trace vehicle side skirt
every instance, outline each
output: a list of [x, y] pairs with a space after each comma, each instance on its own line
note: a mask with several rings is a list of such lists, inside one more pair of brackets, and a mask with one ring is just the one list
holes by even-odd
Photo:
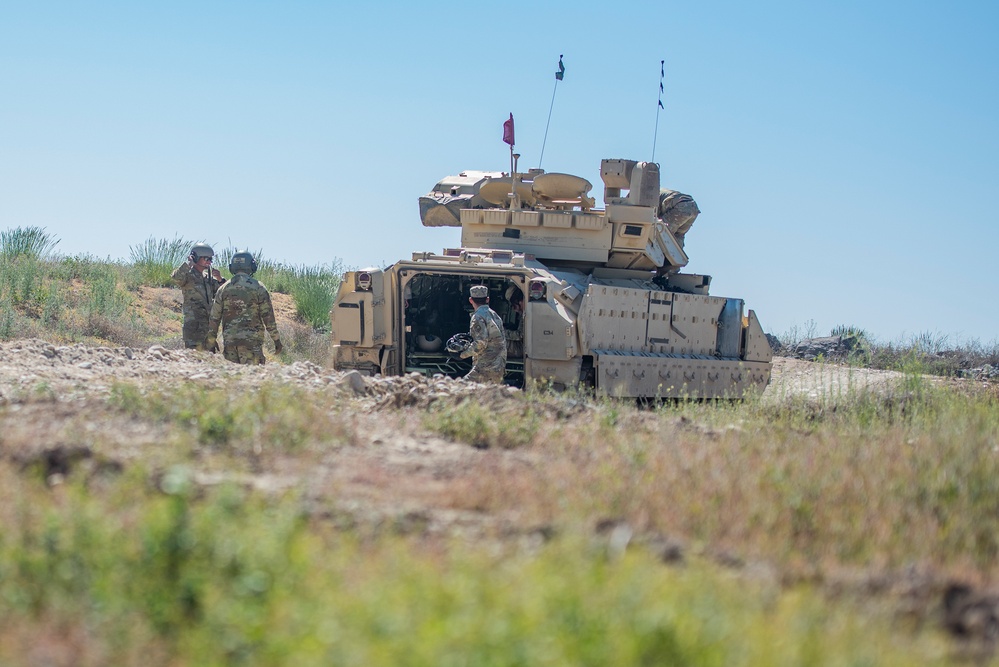
[[612, 351], [595, 351], [596, 392], [599, 396], [662, 398], [718, 398], [741, 399], [752, 389], [762, 391], [770, 381], [770, 363], [700, 357], [675, 357], [647, 354], [631, 354]]

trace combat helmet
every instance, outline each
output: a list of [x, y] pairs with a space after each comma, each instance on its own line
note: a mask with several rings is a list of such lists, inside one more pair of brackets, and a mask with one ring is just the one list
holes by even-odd
[[462, 332], [454, 335], [446, 342], [445, 349], [450, 353], [455, 354], [459, 354], [466, 350], [471, 345], [474, 340], [472, 336], [468, 333]]
[[214, 258], [214, 249], [208, 244], [199, 242], [192, 246], [190, 254], [191, 258], [195, 261], [205, 257], [210, 258]]
[[238, 251], [232, 255], [228, 266], [230, 273], [234, 274], [242, 272], [251, 275], [257, 271], [258, 265], [252, 254], [246, 250]]

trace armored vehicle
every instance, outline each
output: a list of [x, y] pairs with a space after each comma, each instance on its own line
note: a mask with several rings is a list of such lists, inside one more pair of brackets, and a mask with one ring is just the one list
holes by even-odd
[[657, 398], [741, 398], [748, 390], [765, 388], [770, 379], [772, 352], [757, 317], [740, 299], [709, 295], [710, 276], [681, 273], [688, 260], [682, 240], [699, 211], [691, 197], [660, 188], [659, 168], [653, 163], [608, 158], [601, 163], [605, 208], [596, 209], [589, 182], [577, 176], [533, 170], [521, 173], [467, 171], [444, 179], [419, 202], [424, 226], [461, 226], [461, 246], [440, 252], [419, 252], [386, 268], [368, 268], [344, 274], [331, 313], [334, 365], [338, 370], [355, 369], [368, 374], [396, 375], [412, 372], [460, 377], [470, 370], [470, 362], [448, 353], [445, 343], [453, 334], [468, 331], [471, 308], [467, 296], [472, 285], [488, 286], [491, 307], [503, 318], [508, 347], [505, 382], [518, 387], [544, 381], [558, 388], [581, 386], [606, 396]]

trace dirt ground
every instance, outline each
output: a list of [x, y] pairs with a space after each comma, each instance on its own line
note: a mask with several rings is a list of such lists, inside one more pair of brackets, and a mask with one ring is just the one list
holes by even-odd
[[[437, 401], [473, 400], [501, 409], [522, 399], [523, 393], [514, 388], [478, 385], [461, 380], [421, 377], [365, 378], [355, 373], [342, 373], [307, 362], [249, 367], [226, 362], [220, 355], [179, 349], [180, 330], [177, 318], [177, 348], [157, 345], [144, 349], [55, 344], [35, 339], [0, 342], [0, 461], [19, 466], [42, 463], [51, 484], [56, 484], [78, 465], [119, 470], [139, 461], [152, 469], [177, 462], [156, 460], [168, 427], [112, 409], [107, 400], [116, 381], [144, 388], [167, 387], [193, 382], [231, 393], [251, 391], [269, 383], [287, 384], [322, 393], [348, 415], [349, 445], [318, 453], [273, 455], [262, 465], [235, 471], [213, 463], [210, 456], [191, 461], [196, 483], [205, 487], [231, 481], [267, 494], [297, 493], [313, 516], [336, 523], [376, 530], [384, 528], [477, 540], [497, 537], [534, 542], [545, 539], [546, 526], [527, 523], [515, 512], [490, 514], [454, 501], [457, 496], [506, 470], [538, 464], [530, 450], [493, 448], [484, 450], [447, 440], [428, 431], [420, 422], [428, 406]], [[897, 373], [851, 368], [777, 357], [764, 400], [779, 400], [793, 395], [818, 401], [862, 389], [885, 390], [901, 377]], [[923, 578], [919, 573], [885, 575], [874, 573], [847, 573], [841, 580], [824, 582], [828, 588], [895, 590], [903, 605], [911, 605], [920, 617], [939, 605], [943, 582]], [[746, 564], [722, 554], [702, 554], [778, 581], [782, 577], [764, 564]], [[151, 291], [143, 299], [168, 305], [175, 302], [176, 290]], [[276, 294], [279, 317], [286, 322], [295, 314], [289, 298]], [[661, 545], [665, 561], [684, 555], [677, 544]], [[572, 402], [571, 410], [600, 409], [582, 402]], [[632, 533], [611, 526], [611, 540]]]
[[852, 391], [882, 391], [898, 382], [903, 377], [899, 372], [860, 368], [831, 364], [825, 364], [785, 357], [774, 357], [771, 382], [764, 393], [764, 397], [774, 399], [787, 396], [799, 396], [811, 399], [833, 398], [842, 396]]
[[[525, 454], [514, 450], [481, 451], [427, 433], [419, 423], [426, 407], [437, 400], [472, 400], [497, 407], [517, 402], [522, 392], [513, 388], [481, 385], [460, 380], [418, 377], [366, 378], [354, 373], [342, 373], [307, 362], [273, 363], [255, 367], [227, 363], [220, 355], [155, 345], [146, 349], [57, 345], [38, 339], [0, 342], [0, 411], [0, 454], [21, 459], [57, 450], [74, 451], [98, 440], [93, 434], [99, 433], [101, 456], [124, 465], [163, 438], [161, 433], [147, 422], [131, 420], [106, 407], [113, 383], [126, 382], [142, 388], [167, 387], [193, 382], [233, 394], [271, 383], [288, 384], [324, 393], [351, 412], [352, 446], [332, 452], [322, 466], [288, 457], [273, 468], [236, 480], [266, 490], [303, 489], [325, 504], [323, 489], [336, 489], [337, 505], [369, 519], [399, 521], [416, 515], [428, 531], [451, 530], [469, 520], [467, 528], [489, 531], [516, 517], [492, 517], [435, 510], [430, 498], [441, 482], [469, 475], [469, 483], [491, 466], [519, 465]], [[883, 371], [860, 370], [777, 357], [764, 400], [799, 395], [815, 399], [865, 387], [873, 389], [886, 387], [899, 375]], [[210, 484], [234, 478], [224, 471], [204, 471], [201, 481]], [[150, 291], [144, 301], [175, 300], [176, 290]], [[293, 306], [277, 295], [281, 319], [293, 316]], [[592, 409], [582, 403], [572, 409]]]
[[[133, 296], [132, 307], [137, 317], [147, 324], [150, 329], [162, 332], [166, 336], [174, 338], [176, 347], [182, 347], [182, 296], [179, 289], [162, 287], [136, 286], [131, 292]], [[271, 296], [276, 318], [279, 324], [288, 325], [296, 320], [296, 309], [293, 298], [287, 294], [272, 292]], [[79, 288], [83, 289], [84, 285], [79, 282]]]

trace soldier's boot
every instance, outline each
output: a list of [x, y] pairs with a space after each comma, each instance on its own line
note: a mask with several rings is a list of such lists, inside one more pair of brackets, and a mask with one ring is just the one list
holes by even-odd
[[467, 380], [482, 383], [490, 383], [501, 384], [503, 381], [503, 371], [486, 371], [474, 366], [471, 371], [463, 377]]

